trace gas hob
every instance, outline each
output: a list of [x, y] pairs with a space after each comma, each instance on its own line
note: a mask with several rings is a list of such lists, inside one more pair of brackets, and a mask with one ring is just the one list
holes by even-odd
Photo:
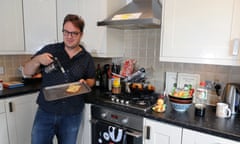
[[105, 98], [104, 102], [105, 102], [118, 105], [125, 107], [134, 109], [142, 111], [147, 111], [155, 104], [157, 100], [159, 95], [157, 93], [147, 94], [136, 95], [134, 94], [125, 93], [117, 95], [113, 94], [109, 92], [105, 94]]

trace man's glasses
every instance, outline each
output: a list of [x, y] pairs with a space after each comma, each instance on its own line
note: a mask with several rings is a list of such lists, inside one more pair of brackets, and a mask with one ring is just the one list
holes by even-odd
[[64, 36], [69, 36], [70, 35], [72, 37], [76, 37], [82, 32], [70, 32], [66, 30], [62, 30]]

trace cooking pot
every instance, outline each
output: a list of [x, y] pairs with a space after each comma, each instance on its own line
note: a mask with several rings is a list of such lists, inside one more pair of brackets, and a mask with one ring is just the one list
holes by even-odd
[[222, 97], [223, 102], [224, 102], [228, 103], [231, 110], [232, 114], [236, 114], [240, 112], [240, 83], [227, 83], [225, 87], [223, 92]]

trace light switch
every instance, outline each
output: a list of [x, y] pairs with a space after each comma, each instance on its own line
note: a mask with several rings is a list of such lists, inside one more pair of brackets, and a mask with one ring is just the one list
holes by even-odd
[[2, 66], [0, 66], [0, 74], [4, 74], [4, 67]]

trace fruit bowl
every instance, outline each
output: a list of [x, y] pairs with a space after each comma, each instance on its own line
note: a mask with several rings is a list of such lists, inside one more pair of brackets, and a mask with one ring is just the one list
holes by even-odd
[[192, 103], [192, 99], [194, 98], [190, 97], [181, 97], [173, 96], [169, 95], [169, 100], [171, 104], [173, 109], [180, 112], [184, 112], [188, 110], [188, 109], [191, 105]]

